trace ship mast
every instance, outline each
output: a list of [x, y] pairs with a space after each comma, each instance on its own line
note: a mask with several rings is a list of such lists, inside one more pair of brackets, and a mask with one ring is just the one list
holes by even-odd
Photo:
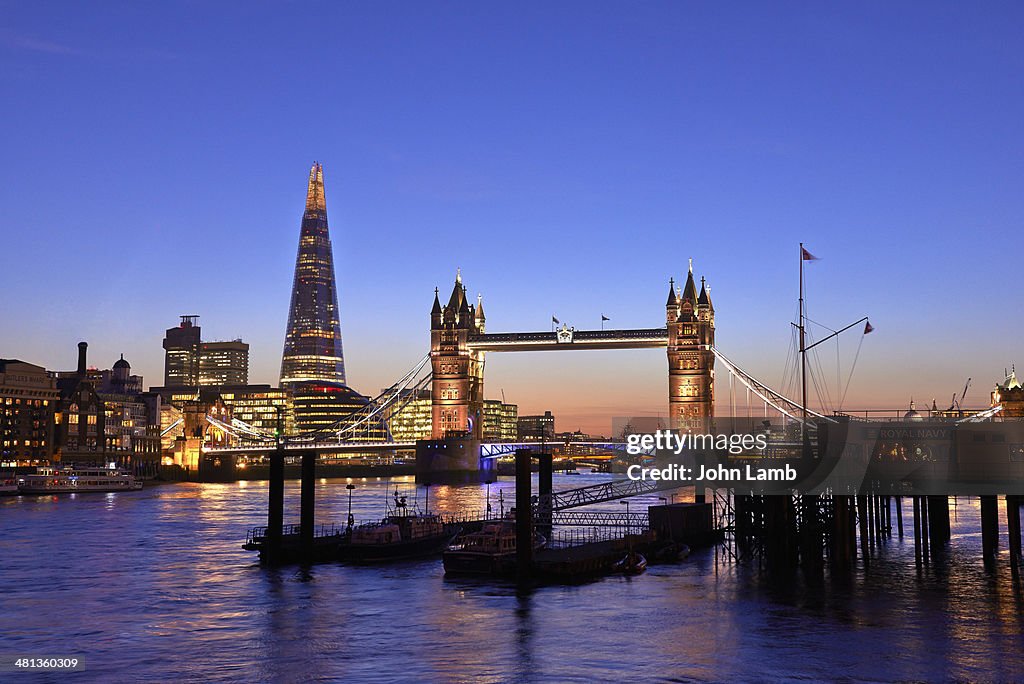
[[808, 447], [806, 427], [808, 416], [807, 402], [806, 353], [805, 321], [804, 310], [804, 247], [802, 241], [799, 246], [799, 323], [798, 327], [799, 333], [799, 350], [801, 361], [801, 403], [802, 409], [801, 440], [806, 453]]

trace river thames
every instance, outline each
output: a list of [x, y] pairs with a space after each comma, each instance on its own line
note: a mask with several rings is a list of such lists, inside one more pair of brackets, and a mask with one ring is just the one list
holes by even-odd
[[[248, 527], [266, 523], [267, 482], [242, 482], [227, 484], [171, 484], [129, 493], [0, 499], [0, 611], [0, 657], [77, 656], [85, 667], [77, 674], [3, 674], [4, 681], [300, 682], [313, 681], [422, 682], [765, 681], [1020, 680], [1024, 675], [1024, 598], [1009, 570], [1004, 536], [996, 572], [983, 569], [977, 500], [960, 499], [951, 511], [952, 541], [946, 558], [916, 570], [911, 537], [887, 541], [870, 564], [847, 579], [768, 581], [752, 567], [718, 562], [714, 550], [699, 551], [675, 565], [655, 565], [638, 577], [614, 576], [583, 584], [519, 590], [509, 583], [445, 579], [440, 559], [364, 567], [335, 564], [267, 569], [241, 547]], [[430, 506], [433, 511], [482, 510], [487, 496], [486, 486], [431, 487]], [[381, 518], [392, 482], [354, 480], [353, 509], [358, 522]], [[317, 522], [344, 522], [349, 501], [344, 479], [318, 483]], [[489, 489], [495, 512], [513, 502], [513, 482], [504, 480]], [[557, 490], [610, 479], [610, 475], [554, 476]], [[298, 482], [286, 483], [286, 522], [298, 522]], [[653, 496], [633, 499], [634, 512], [659, 501]]]

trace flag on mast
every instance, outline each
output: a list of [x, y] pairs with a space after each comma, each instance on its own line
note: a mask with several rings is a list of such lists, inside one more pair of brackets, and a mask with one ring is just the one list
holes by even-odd
[[552, 323], [556, 325], [560, 324], [560, 322], [553, 314], [552, 316]]
[[601, 316], [601, 320], [604, 321], [610, 321], [610, 318], [609, 318], [602, 314]]
[[869, 320], [865, 322], [865, 327], [863, 333], [865, 335], [869, 334], [874, 331], [874, 327], [870, 324]]
[[819, 260], [819, 258], [815, 256], [811, 253], [805, 248], [801, 247], [801, 252], [802, 252], [801, 256], [802, 260], [807, 261]]

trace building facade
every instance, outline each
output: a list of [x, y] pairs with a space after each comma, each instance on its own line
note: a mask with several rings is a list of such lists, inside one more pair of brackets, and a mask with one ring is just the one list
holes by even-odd
[[87, 343], [80, 341], [77, 371], [73, 373], [62, 373], [57, 382], [60, 398], [55, 416], [55, 447], [54, 460], [66, 463], [107, 464], [106, 419], [105, 405], [96, 388], [95, 381], [89, 377], [87, 366]]
[[691, 261], [685, 286], [680, 293], [671, 279], [666, 309], [666, 324], [668, 332], [669, 398], [669, 417], [672, 428], [700, 428], [705, 419], [714, 416], [714, 355], [713, 351], [715, 326], [714, 311], [709, 292], [703, 277], [700, 292], [696, 290]]
[[517, 438], [521, 441], [532, 441], [553, 440], [556, 434], [555, 425], [555, 419], [551, 411], [545, 411], [545, 414], [537, 415], [519, 416], [517, 420]]
[[165, 352], [164, 385], [168, 387], [197, 385], [199, 381], [201, 329], [197, 323], [198, 315], [182, 315], [180, 323], [177, 327], [166, 330], [163, 345]]
[[60, 397], [54, 378], [43, 367], [13, 359], [0, 359], [0, 468], [46, 464], [53, 460], [55, 435], [54, 414]]
[[518, 405], [504, 403], [498, 400], [483, 400], [483, 438], [487, 440], [504, 441], [515, 441], [518, 437]]
[[231, 341], [217, 342], [205, 342], [200, 344], [198, 384], [219, 386], [228, 385], [248, 385], [249, 351], [249, 346], [240, 339]]
[[280, 377], [280, 387], [288, 388], [296, 384], [311, 381], [345, 384], [346, 380], [344, 364], [339, 310], [332, 250], [328, 227], [322, 164], [314, 163], [309, 175], [306, 204], [300, 227], [300, 234]]
[[483, 380], [485, 352], [468, 349], [469, 336], [485, 333], [485, 317], [481, 299], [476, 306], [470, 304], [460, 273], [457, 273], [455, 283], [447, 305], [442, 307], [436, 290], [431, 314], [432, 412], [432, 438], [438, 439], [450, 436], [463, 435], [479, 439], [483, 434]]

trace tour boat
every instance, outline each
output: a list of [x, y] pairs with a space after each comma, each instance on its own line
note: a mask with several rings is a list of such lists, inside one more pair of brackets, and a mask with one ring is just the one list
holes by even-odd
[[0, 496], [5, 495], [17, 495], [19, 492], [17, 479], [15, 473], [0, 473]]
[[445, 523], [438, 515], [410, 511], [406, 498], [395, 491], [394, 505], [382, 521], [355, 526], [351, 529], [347, 539], [339, 545], [339, 559], [356, 562], [375, 562], [423, 557], [439, 553], [450, 544], [461, 529], [454, 525]]
[[[480, 531], [465, 535], [461, 544], [450, 547], [443, 553], [443, 562], [446, 574], [504, 575], [513, 574], [516, 570], [517, 538], [514, 519], [507, 519], [499, 522], [485, 524]], [[533, 537], [535, 550], [543, 547], [547, 540], [535, 532]]]
[[142, 489], [143, 485], [130, 473], [115, 468], [81, 467], [68, 466], [63, 468], [49, 467], [40, 467], [35, 474], [24, 475], [20, 480], [18, 487], [20, 494], [48, 494], [90, 492], [107, 492], [136, 491]]

